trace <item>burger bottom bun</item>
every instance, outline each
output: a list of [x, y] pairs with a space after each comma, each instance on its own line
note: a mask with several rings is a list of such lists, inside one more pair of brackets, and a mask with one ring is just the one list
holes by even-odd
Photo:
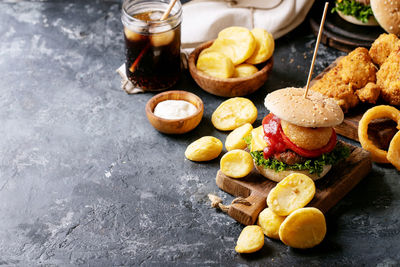
[[374, 16], [370, 16], [367, 22], [365, 23], [355, 18], [354, 16], [348, 15], [343, 14], [341, 11], [338, 11], [339, 16], [346, 21], [351, 23], [353, 24], [365, 26], [377, 26], [379, 25]]
[[290, 170], [286, 171], [276, 172], [274, 170], [260, 166], [255, 165], [256, 169], [260, 172], [260, 174], [269, 179], [276, 182], [280, 182], [282, 180], [287, 176], [293, 173], [299, 173], [304, 174], [308, 176], [313, 180], [315, 181], [323, 177], [328, 173], [332, 166], [333, 165], [325, 165], [322, 172], [319, 177], [317, 174], [311, 174], [307, 171], [298, 171]]

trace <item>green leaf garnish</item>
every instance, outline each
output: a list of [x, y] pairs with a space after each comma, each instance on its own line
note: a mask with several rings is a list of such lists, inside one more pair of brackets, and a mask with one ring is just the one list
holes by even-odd
[[371, 5], [364, 5], [354, 0], [336, 0], [336, 7], [332, 8], [331, 12], [333, 13], [339, 11], [343, 13], [344, 15], [348, 15], [353, 16], [364, 23], [367, 23], [370, 16], [373, 16], [373, 12], [370, 6]]
[[[257, 166], [262, 166], [265, 168], [273, 169], [276, 173], [277, 172], [288, 170], [296, 170], [301, 171], [305, 170], [312, 174], [314, 173], [318, 175], [322, 173], [324, 165], [334, 165], [340, 161], [349, 157], [350, 153], [349, 148], [339, 143], [338, 143], [332, 151], [328, 153], [322, 154], [320, 157], [306, 160], [305, 162], [292, 165], [290, 165], [272, 158], [268, 159], [265, 159], [262, 151], [256, 151], [250, 152], [251, 156], [253, 157], [254, 161]], [[245, 142], [249, 145], [251, 142], [251, 135], [244, 138]]]
[[251, 144], [252, 137], [250, 133], [249, 135], [243, 138], [243, 139], [247, 145], [248, 146], [252, 145]]

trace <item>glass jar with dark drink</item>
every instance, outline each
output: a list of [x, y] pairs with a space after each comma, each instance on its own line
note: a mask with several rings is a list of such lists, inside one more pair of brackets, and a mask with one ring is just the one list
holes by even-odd
[[122, 9], [122, 22], [124, 26], [125, 45], [126, 62], [125, 60], [127, 78], [136, 86], [146, 91], [156, 91], [168, 89], [176, 83], [179, 79], [181, 70], [180, 61], [180, 30], [182, 10], [179, 0], [174, 5], [169, 15], [165, 20], [161, 20], [162, 15], [167, 9], [170, 0], [125, 0]]

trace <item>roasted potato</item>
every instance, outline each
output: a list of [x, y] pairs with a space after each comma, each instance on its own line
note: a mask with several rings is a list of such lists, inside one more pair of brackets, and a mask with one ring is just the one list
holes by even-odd
[[250, 148], [251, 146], [251, 152], [256, 151], [261, 151], [268, 145], [264, 138], [264, 133], [263, 126], [260, 126], [252, 130], [251, 134], [252, 138], [251, 139], [251, 143]]
[[267, 200], [268, 207], [274, 212], [278, 215], [282, 216], [286, 216], [295, 210], [301, 208], [305, 206], [311, 201], [315, 194], [315, 186], [314, 181], [305, 174], [297, 173], [292, 173], [285, 178], [281, 181], [272, 189], [268, 195]]
[[238, 238], [236, 248], [235, 246], [235, 251], [239, 253], [251, 253], [255, 252], [259, 250], [263, 247], [264, 243], [264, 234], [260, 226], [254, 225], [249, 225], [244, 228]]
[[271, 238], [278, 239], [279, 239], [279, 230], [282, 223], [285, 219], [286, 217], [284, 216], [280, 216], [274, 213], [270, 208], [266, 208], [259, 214], [257, 223], [262, 229], [265, 235]]
[[186, 158], [192, 161], [208, 161], [214, 159], [219, 156], [221, 152], [223, 147], [222, 142], [218, 139], [214, 137], [210, 136], [205, 136], [195, 141], [188, 146], [185, 152], [185, 154]]
[[212, 50], [217, 51], [224, 54], [231, 59], [234, 65], [242, 63], [252, 55], [256, 47], [256, 42], [254, 37], [252, 33], [248, 29], [243, 27], [234, 26], [226, 28], [220, 32], [219, 31], [218, 37], [210, 47]]
[[247, 64], [243, 63], [235, 67], [235, 69], [233, 77], [237, 78], [240, 77], [247, 77], [252, 75], [258, 72], [258, 69], [254, 66], [250, 64]]
[[206, 49], [200, 54], [197, 63], [196, 67], [200, 70], [211, 76], [219, 78], [228, 78], [232, 77], [235, 71], [235, 68], [232, 62], [228, 57], [221, 53], [216, 51]]
[[234, 149], [245, 149], [247, 146], [246, 141], [245, 143], [244, 138], [248, 136], [251, 132], [253, 129], [252, 125], [250, 123], [246, 123], [232, 131], [227, 137], [225, 142], [225, 146], [228, 152]]
[[255, 28], [251, 30], [251, 32], [255, 38], [256, 42], [256, 46], [255, 50], [251, 56], [246, 61], [246, 63], [253, 64], [258, 64], [263, 62], [269, 59], [272, 55], [274, 51], [274, 40], [271, 34], [266, 31], [266, 30], [259, 28]]
[[220, 166], [221, 172], [230, 177], [235, 178], [240, 178], [244, 177], [250, 173], [253, 168], [253, 160], [250, 154], [243, 150], [236, 149], [226, 153], [221, 159]]
[[321, 243], [325, 236], [326, 232], [326, 223], [325, 218], [322, 212], [315, 208], [309, 207], [299, 209], [290, 214], [283, 222], [280, 227], [279, 231], [279, 235], [282, 242], [290, 247], [304, 249], [313, 247]]
[[253, 103], [248, 99], [241, 97], [234, 97], [236, 98], [231, 98], [225, 101], [219, 105], [212, 115], [211, 119], [212, 123], [217, 130], [228, 131], [233, 130], [241, 126], [246, 123], [252, 124], [257, 118], [257, 109]]

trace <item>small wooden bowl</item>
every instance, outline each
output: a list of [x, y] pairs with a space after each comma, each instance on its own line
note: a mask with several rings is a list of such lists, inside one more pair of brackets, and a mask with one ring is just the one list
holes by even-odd
[[[163, 133], [170, 134], [182, 134], [190, 131], [194, 129], [200, 122], [202, 118], [204, 110], [204, 106], [202, 101], [199, 97], [192, 93], [184, 91], [167, 91], [156, 95], [151, 98], [147, 103], [145, 109], [147, 118], [154, 128]], [[154, 109], [159, 102], [165, 101], [166, 100], [183, 100], [187, 101], [191, 103], [197, 107], [197, 111], [192, 115], [188, 117], [181, 119], [166, 119], [158, 117], [153, 113]]]
[[218, 96], [229, 97], [244, 96], [252, 93], [259, 89], [267, 80], [273, 65], [273, 58], [271, 57], [259, 71], [251, 76], [238, 78], [231, 78], [223, 79], [210, 76], [196, 68], [196, 63], [199, 55], [202, 50], [208, 48], [213, 42], [213, 40], [202, 44], [195, 49], [189, 56], [189, 68], [191, 75], [198, 85], [204, 90], [210, 93]]

